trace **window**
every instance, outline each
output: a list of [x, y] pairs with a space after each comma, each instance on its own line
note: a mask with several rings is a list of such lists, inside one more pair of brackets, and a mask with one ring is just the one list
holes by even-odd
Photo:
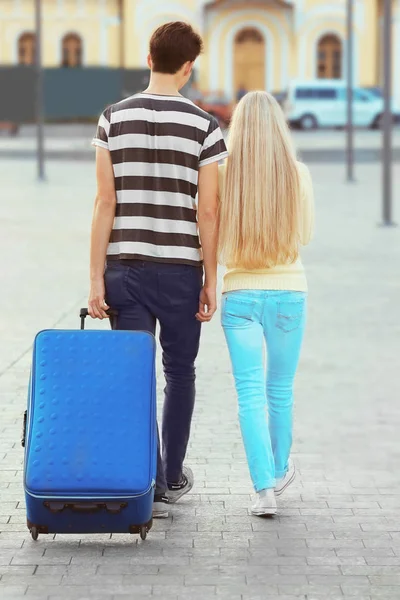
[[308, 99], [319, 100], [328, 100], [337, 98], [337, 90], [333, 88], [298, 88], [296, 91], [296, 99], [304, 100]]
[[36, 38], [34, 33], [26, 32], [19, 37], [18, 44], [18, 60], [19, 64], [24, 65], [34, 65], [35, 61]]
[[62, 43], [62, 67], [69, 67], [73, 68], [82, 66], [82, 41], [80, 37], [76, 34], [68, 34], [63, 38]]
[[336, 35], [330, 34], [322, 37], [319, 41], [317, 51], [317, 78], [327, 78], [340, 79], [342, 75], [342, 44], [340, 39]]
[[322, 89], [316, 90], [317, 94], [317, 98], [322, 99], [328, 100], [337, 98], [337, 90], [336, 90], [332, 88], [325, 88], [327, 89]]
[[[354, 89], [353, 92], [353, 101], [358, 102], [365, 102], [363, 103], [371, 102], [374, 98], [374, 96], [360, 89]], [[343, 101], [347, 101], [347, 88], [341, 88], [338, 92], [338, 98]]]
[[313, 96], [313, 90], [310, 88], [297, 88], [296, 91], [296, 99], [302, 99], [300, 100], [307, 99], [311, 99]]
[[357, 90], [353, 90], [353, 99], [358, 102], [369, 102], [371, 101], [371, 97], [366, 93], [363, 92], [363, 91], [356, 89]]

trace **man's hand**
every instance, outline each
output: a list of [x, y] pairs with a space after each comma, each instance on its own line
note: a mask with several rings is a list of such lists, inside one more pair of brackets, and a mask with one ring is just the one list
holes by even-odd
[[108, 318], [106, 312], [109, 308], [105, 301], [105, 289], [104, 280], [102, 277], [101, 279], [92, 281], [91, 286], [88, 304], [88, 311], [90, 316], [95, 319], [97, 318], [100, 319]]
[[216, 286], [209, 286], [205, 285], [202, 290], [200, 294], [199, 305], [199, 311], [196, 315], [197, 320], [201, 322], [210, 322], [215, 313], [217, 309], [216, 290]]

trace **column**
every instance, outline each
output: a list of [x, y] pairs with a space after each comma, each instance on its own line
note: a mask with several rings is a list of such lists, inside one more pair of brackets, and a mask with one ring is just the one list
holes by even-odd
[[145, 65], [140, 64], [140, 34], [136, 29], [136, 5], [142, 0], [124, 0], [123, 5], [123, 26], [124, 48], [124, 66], [126, 69], [139, 68], [143, 68]]

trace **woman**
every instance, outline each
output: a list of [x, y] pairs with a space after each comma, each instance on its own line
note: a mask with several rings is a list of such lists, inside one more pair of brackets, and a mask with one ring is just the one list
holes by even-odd
[[[299, 255], [299, 245], [310, 242], [313, 226], [313, 193], [309, 170], [296, 159], [289, 132], [282, 110], [274, 98], [266, 92], [251, 92], [240, 101], [233, 116], [229, 138], [229, 158], [226, 166], [220, 167], [220, 190], [219, 251], [220, 261], [227, 266], [223, 289], [222, 322], [230, 353], [238, 396], [240, 424], [250, 472], [257, 497], [251, 513], [261, 516], [277, 514], [276, 499], [295, 478], [295, 467], [289, 459], [292, 441], [293, 382], [298, 364], [306, 317], [307, 282]], [[264, 367], [264, 339], [267, 347], [267, 374]], [[269, 417], [267, 422], [266, 405]]]

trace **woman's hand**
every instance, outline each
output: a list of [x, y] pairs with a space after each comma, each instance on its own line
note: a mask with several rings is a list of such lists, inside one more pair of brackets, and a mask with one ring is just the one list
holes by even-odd
[[215, 313], [217, 309], [216, 290], [216, 286], [208, 286], [205, 284], [200, 294], [199, 305], [199, 311], [196, 315], [196, 319], [201, 322], [210, 322]]
[[90, 316], [95, 319], [97, 318], [100, 319], [109, 318], [106, 312], [109, 308], [105, 301], [105, 291], [104, 278], [99, 278], [101, 279], [91, 281], [91, 285], [89, 298], [88, 305], [88, 311]]

